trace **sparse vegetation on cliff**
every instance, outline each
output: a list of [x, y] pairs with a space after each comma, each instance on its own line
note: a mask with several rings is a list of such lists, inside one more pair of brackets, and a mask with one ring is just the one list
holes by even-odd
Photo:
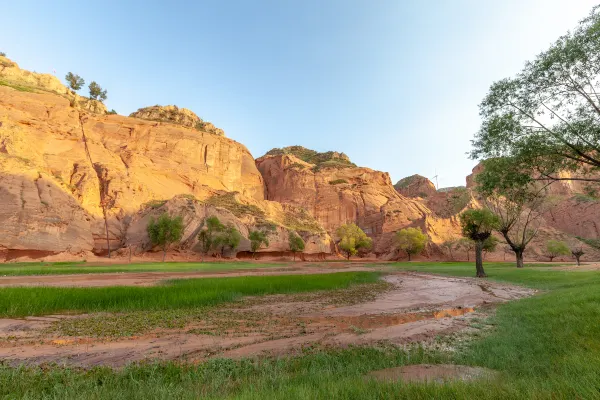
[[315, 164], [314, 171], [323, 168], [335, 168], [356, 167], [355, 163], [352, 163], [346, 154], [334, 151], [330, 151], [321, 153], [314, 150], [308, 149], [301, 146], [291, 146], [287, 147], [270, 149], [265, 155], [284, 155], [286, 154], [293, 155], [306, 162], [311, 164]]
[[258, 219], [265, 219], [265, 212], [255, 205], [241, 203], [236, 199], [237, 192], [229, 192], [223, 194], [215, 195], [206, 200], [206, 204], [224, 208], [230, 211], [238, 218], [247, 215], [255, 216]]
[[78, 75], [71, 72], [68, 72], [65, 78], [69, 86], [73, 91], [77, 91], [81, 89], [85, 83], [84, 79]]
[[[107, 99], [107, 91], [102, 89], [102, 87], [98, 85], [95, 81], [92, 81], [88, 87], [89, 89], [89, 97], [90, 99], [98, 101], [103, 102]], [[83, 84], [83, 79], [82, 82]]]
[[343, 179], [338, 179], [330, 181], [329, 182], [330, 185], [347, 184], [348, 182], [347, 180]]

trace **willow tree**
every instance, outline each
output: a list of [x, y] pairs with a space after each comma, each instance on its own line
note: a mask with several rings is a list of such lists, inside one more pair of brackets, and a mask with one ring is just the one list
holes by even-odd
[[498, 218], [498, 224], [496, 229], [502, 236], [515, 255], [517, 268], [524, 268], [523, 255], [530, 242], [537, 236], [545, 208], [548, 183], [543, 183], [532, 180], [528, 171], [522, 171], [519, 166], [512, 163], [511, 158], [502, 157], [484, 161], [482, 171], [475, 177], [476, 189], [485, 204]]
[[[561, 37], [545, 51], [526, 64], [516, 76], [495, 82], [480, 105], [480, 114], [484, 120], [473, 142], [472, 159], [486, 159], [498, 157], [509, 157], [512, 163], [522, 170], [531, 171], [530, 179], [555, 181], [572, 180], [600, 182], [600, 80], [600, 6], [595, 6], [589, 16], [581, 21], [576, 29]], [[564, 175], [564, 171], [571, 172], [570, 176]]]
[[493, 214], [489, 209], [469, 209], [460, 214], [460, 220], [463, 236], [475, 242], [476, 264], [476, 277], [486, 277], [486, 275], [483, 266], [483, 252], [484, 242], [492, 235], [492, 231], [498, 227], [498, 217]]

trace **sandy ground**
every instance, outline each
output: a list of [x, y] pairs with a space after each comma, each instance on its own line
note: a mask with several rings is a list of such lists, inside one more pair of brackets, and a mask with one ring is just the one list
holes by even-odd
[[[516, 299], [534, 294], [529, 289], [468, 278], [452, 278], [404, 272], [385, 275], [385, 282], [375, 291], [368, 286], [329, 293], [266, 296], [228, 305], [192, 322], [182, 329], [157, 330], [138, 336], [117, 339], [62, 335], [48, 329], [66, 318], [86, 318], [86, 316], [51, 316], [20, 319], [0, 319], [0, 358], [12, 364], [37, 364], [49, 362], [84, 367], [103, 365], [118, 367], [131, 362], [160, 359], [196, 362], [213, 357], [237, 358], [267, 354], [274, 355], [294, 354], [309, 346], [345, 346], [384, 342], [398, 344], [427, 340], [467, 328], [474, 317], [481, 316], [482, 306]], [[123, 283], [150, 284], [166, 277], [163, 273], [144, 273], [121, 278]], [[94, 286], [112, 274], [102, 274], [77, 283], [83, 285]], [[241, 271], [234, 274], [299, 273], [295, 270], [267, 271]], [[74, 285], [73, 277], [53, 276], [50, 282]], [[302, 273], [324, 273], [332, 270], [315, 267], [304, 269]], [[230, 274], [193, 274], [185, 273], [185, 277], [214, 276], [227, 276]], [[23, 282], [41, 277], [19, 277]]]

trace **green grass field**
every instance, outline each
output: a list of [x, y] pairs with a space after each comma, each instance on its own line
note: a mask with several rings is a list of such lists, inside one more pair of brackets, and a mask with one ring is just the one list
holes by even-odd
[[[15, 398], [98, 398], [123, 399], [162, 398], [316, 399], [600, 399], [600, 272], [556, 271], [544, 266], [536, 266], [518, 270], [510, 264], [487, 264], [486, 268], [489, 278], [542, 289], [536, 296], [500, 305], [495, 315], [487, 323], [495, 326], [453, 350], [446, 352], [416, 347], [409, 350], [385, 346], [338, 349], [306, 349], [303, 355], [293, 357], [234, 360], [217, 359], [198, 365], [180, 365], [169, 363], [133, 365], [121, 370], [102, 368], [83, 370], [54, 367], [0, 367], [0, 397]], [[365, 372], [395, 366], [423, 363], [452, 363], [482, 366], [499, 371], [499, 378], [493, 381], [439, 384], [380, 383], [364, 378]], [[393, 268], [460, 276], [473, 276], [475, 266], [466, 263], [428, 264], [392, 264]]]
[[16, 287], [0, 288], [0, 317], [16, 317], [44, 315], [68, 312], [97, 312], [101, 311], [114, 312], [148, 311], [207, 307], [236, 300], [244, 296], [255, 296], [273, 294], [295, 293], [346, 288], [353, 284], [376, 282], [379, 277], [379, 272], [344, 272], [330, 274], [310, 275], [255, 276], [195, 279], [179, 279], [166, 282], [160, 285], [146, 287], [124, 286], [117, 286], [93, 288], [33, 287]]
[[214, 263], [206, 262], [202, 263], [196, 262], [135, 263], [129, 264], [101, 265], [90, 265], [84, 262], [68, 262], [40, 263], [32, 262], [30, 263], [9, 263], [0, 265], [0, 276], [19, 276], [42, 275], [84, 274], [95, 273], [139, 272], [187, 272], [200, 271], [213, 272], [229, 270], [240, 270], [281, 266], [278, 264], [265, 264], [245, 262], [220, 262]]

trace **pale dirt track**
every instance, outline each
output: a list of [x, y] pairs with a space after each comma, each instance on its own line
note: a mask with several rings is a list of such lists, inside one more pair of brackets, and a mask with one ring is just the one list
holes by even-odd
[[[532, 295], [534, 291], [524, 288], [467, 278], [453, 278], [406, 272], [385, 275], [386, 288], [356, 301], [332, 303], [329, 294], [267, 296], [229, 305], [213, 312], [210, 318], [201, 318], [182, 329], [157, 330], [134, 337], [113, 339], [109, 338], [74, 337], [43, 331], [67, 316], [34, 317], [23, 319], [0, 319], [0, 358], [12, 364], [37, 364], [49, 362], [84, 367], [103, 365], [118, 367], [134, 362], [149, 360], [174, 360], [196, 362], [213, 357], [237, 358], [267, 354], [272, 355], [294, 354], [306, 346], [344, 346], [384, 342], [398, 344], [429, 340], [437, 336], [463, 330], [469, 326], [473, 317], [482, 315], [480, 307]], [[178, 274], [142, 273], [119, 280], [144, 285], [175, 277], [228, 276], [232, 274]], [[234, 272], [234, 277], [243, 274], [298, 274], [299, 270]], [[112, 274], [104, 274], [81, 281], [83, 285], [96, 286]], [[302, 269], [302, 273], [323, 273], [332, 272], [330, 268], [310, 267]], [[45, 277], [64, 284], [73, 285], [72, 276]], [[351, 265], [343, 271], [361, 270], [366, 268]], [[24, 282], [35, 277], [19, 277]], [[359, 296], [349, 292], [350, 297]]]

